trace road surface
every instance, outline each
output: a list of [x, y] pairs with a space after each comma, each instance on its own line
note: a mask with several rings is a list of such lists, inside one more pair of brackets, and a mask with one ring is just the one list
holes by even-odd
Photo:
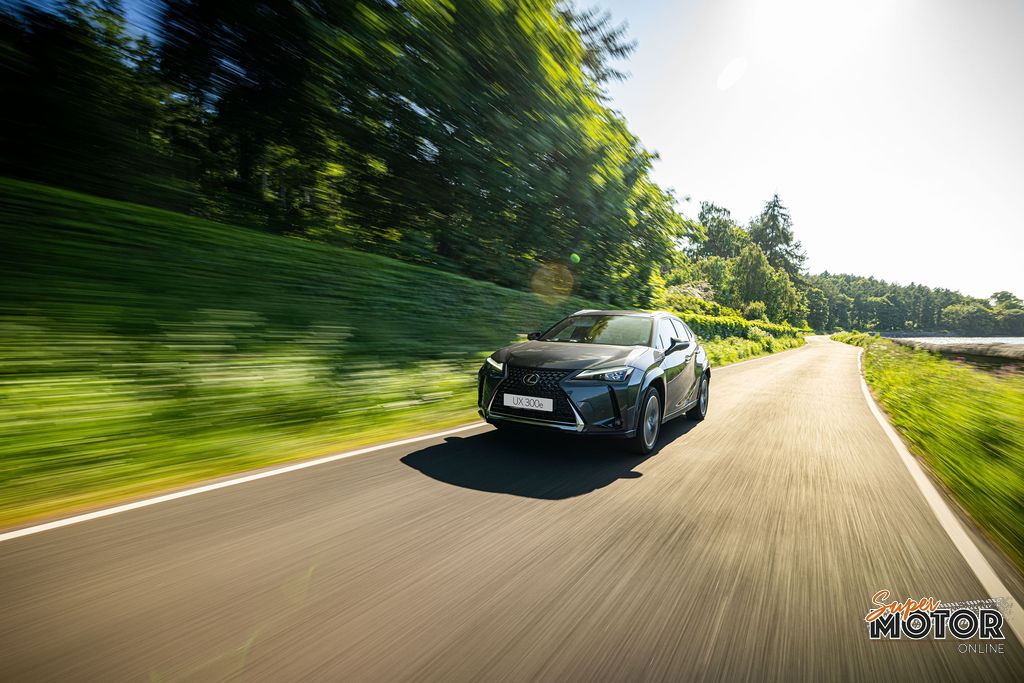
[[934, 516], [865, 401], [860, 388], [855, 348], [817, 338], [802, 349], [714, 371], [708, 420], [698, 425], [678, 421], [666, 427], [661, 449], [650, 457], [622, 456], [611, 443], [543, 438], [506, 443], [489, 427], [312, 467], [0, 543], [0, 681], [249, 680], [401, 681], [538, 680], [1023, 680], [1024, 650], [1008, 629], [1003, 653], [963, 654], [956, 640], [869, 642], [862, 619], [872, 594], [885, 587], [901, 598], [928, 595], [949, 602], [987, 595]]

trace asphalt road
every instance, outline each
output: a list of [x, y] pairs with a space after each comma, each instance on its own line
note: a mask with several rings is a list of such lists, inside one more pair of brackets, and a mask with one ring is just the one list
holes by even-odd
[[961, 654], [957, 640], [870, 642], [862, 620], [872, 594], [884, 587], [901, 597], [931, 595], [947, 602], [985, 597], [985, 592], [928, 507], [860, 392], [856, 348], [818, 339], [801, 349], [715, 371], [707, 421], [667, 425], [661, 449], [651, 457], [623, 456], [613, 444], [548, 438], [505, 442], [489, 427], [326, 464], [0, 543], [0, 681], [240, 680], [419, 681], [506, 680], [1024, 680], [1024, 651], [1008, 629], [1003, 654]]

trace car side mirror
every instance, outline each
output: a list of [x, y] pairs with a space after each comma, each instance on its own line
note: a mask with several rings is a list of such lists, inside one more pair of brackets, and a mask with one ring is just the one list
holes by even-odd
[[690, 342], [688, 340], [680, 338], [671, 338], [671, 344], [667, 350], [665, 354], [671, 353], [688, 348], [690, 346]]
[[530, 332], [525, 336], [527, 336], [527, 340], [534, 340], [538, 339], [541, 335], [541, 332]]

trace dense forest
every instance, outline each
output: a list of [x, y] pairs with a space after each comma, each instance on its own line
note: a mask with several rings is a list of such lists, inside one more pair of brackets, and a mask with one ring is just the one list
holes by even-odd
[[983, 301], [945, 290], [844, 275], [810, 275], [788, 211], [778, 196], [770, 198], [759, 215], [741, 225], [722, 207], [706, 202], [694, 219], [682, 214], [672, 191], [655, 183], [650, 172], [655, 159], [608, 102], [607, 87], [635, 46], [607, 13], [553, 0], [373, 0], [224, 2], [220, 0], [153, 2], [142, 5], [153, 21], [146, 31], [128, 25], [120, 2], [67, 1], [10, 5], [0, 10], [0, 78], [5, 96], [0, 174], [170, 209], [218, 221], [364, 250], [512, 287], [570, 294], [619, 306], [662, 306], [708, 314], [733, 314], [819, 329], [940, 330], [980, 333], [1024, 334], [1024, 305], [1007, 291]]

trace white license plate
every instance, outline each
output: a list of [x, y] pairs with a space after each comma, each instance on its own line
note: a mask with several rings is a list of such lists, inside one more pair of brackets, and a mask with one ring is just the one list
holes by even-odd
[[532, 410], [553, 412], [553, 399], [547, 398], [526, 396], [510, 394], [504, 394], [503, 400], [505, 406], [514, 408]]

